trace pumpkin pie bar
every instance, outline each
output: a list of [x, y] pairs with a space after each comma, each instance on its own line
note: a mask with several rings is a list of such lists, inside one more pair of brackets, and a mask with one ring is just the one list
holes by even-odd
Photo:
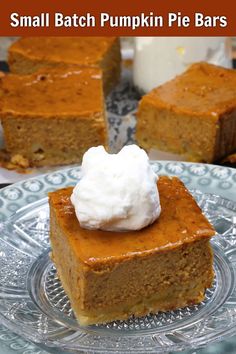
[[69, 164], [80, 162], [84, 153], [89, 147], [103, 144], [107, 145], [107, 133], [102, 82], [102, 74], [99, 68], [89, 68], [67, 67], [47, 70], [42, 69], [36, 73], [25, 75], [9, 74], [0, 78], [0, 114], [4, 135], [6, 152], [9, 156], [9, 160], [13, 165], [25, 167]]
[[81, 325], [87, 325], [115, 320], [123, 320], [132, 315], [140, 316], [159, 311], [173, 310], [182, 307], [199, 303], [203, 300], [206, 288], [211, 287], [214, 275], [213, 270], [213, 253], [209, 242], [215, 231], [202, 213], [196, 202], [179, 179], [175, 177], [171, 178], [163, 176], [159, 178], [158, 186], [162, 211], [160, 217], [151, 225], [139, 231], [125, 232], [115, 232], [81, 229], [70, 199], [72, 191], [70, 187], [49, 193], [50, 215], [50, 236], [52, 251], [52, 257], [63, 286], [71, 302], [72, 307]]
[[140, 146], [147, 150], [153, 148], [159, 150], [181, 155], [186, 161], [211, 162], [219, 160], [236, 151], [236, 71], [201, 62], [192, 65], [187, 71], [168, 82], [154, 89], [142, 98], [139, 105], [137, 117], [137, 126], [136, 139]]
[[115, 37], [26, 37], [18, 40], [9, 48], [9, 56], [8, 61], [11, 72], [21, 74], [28, 74], [36, 71], [43, 66], [54, 66], [59, 65], [62, 63], [71, 65], [74, 64], [84, 67], [97, 67], [101, 69], [103, 73], [103, 79], [104, 91], [106, 94], [118, 83], [120, 76], [120, 67], [121, 59], [119, 38]]

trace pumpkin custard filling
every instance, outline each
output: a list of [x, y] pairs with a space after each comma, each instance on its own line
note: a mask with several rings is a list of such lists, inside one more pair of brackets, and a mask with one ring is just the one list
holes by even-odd
[[145, 152], [136, 146], [132, 145], [124, 148], [117, 154], [109, 155], [102, 146], [89, 149], [83, 157], [81, 178], [75, 188], [69, 187], [49, 193], [50, 217], [50, 238], [52, 250], [52, 257], [63, 286], [70, 300], [72, 307], [80, 325], [84, 326], [99, 323], [104, 323], [115, 320], [124, 320], [132, 316], [141, 316], [151, 313], [172, 310], [189, 305], [198, 304], [204, 299], [206, 289], [211, 287], [214, 278], [212, 249], [210, 245], [210, 239], [216, 232], [203, 214], [196, 202], [178, 177], [157, 176], [152, 170]]

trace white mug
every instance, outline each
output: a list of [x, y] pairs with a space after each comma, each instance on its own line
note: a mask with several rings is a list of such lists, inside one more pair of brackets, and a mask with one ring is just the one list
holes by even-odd
[[171, 79], [186, 70], [188, 66], [195, 62], [204, 61], [217, 65], [223, 66], [228, 68], [232, 67], [231, 49], [230, 47], [229, 38], [223, 37], [135, 37], [135, 44], [134, 63], [133, 74], [134, 84], [140, 91], [145, 93]]

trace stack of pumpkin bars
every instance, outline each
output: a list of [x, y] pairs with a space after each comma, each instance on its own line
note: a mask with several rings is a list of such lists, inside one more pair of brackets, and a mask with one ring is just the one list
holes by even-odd
[[87, 149], [92, 146], [103, 145], [107, 146], [107, 130], [104, 97], [118, 82], [120, 77], [120, 64], [121, 60], [119, 39], [114, 37], [86, 37], [82, 38], [62, 37], [40, 37], [18, 39], [9, 49], [8, 63], [11, 74], [2, 75], [0, 86], [0, 104], [1, 118], [5, 140], [6, 158], [9, 162], [7, 168], [19, 166], [25, 168], [32, 166], [59, 165], [80, 162], [82, 156]]
[[[61, 165], [79, 163], [84, 153], [89, 147], [101, 145], [108, 147], [108, 138], [104, 98], [120, 80], [121, 60], [119, 37], [35, 37], [18, 39], [9, 49], [9, 74], [0, 74], [0, 114], [5, 140], [4, 160], [7, 168], [26, 168], [34, 166]], [[137, 114], [136, 142], [147, 151], [152, 148], [180, 155], [184, 161], [212, 162], [220, 160], [236, 151], [236, 72], [205, 63], [195, 63], [186, 72], [167, 83], [153, 90], [141, 99]]]

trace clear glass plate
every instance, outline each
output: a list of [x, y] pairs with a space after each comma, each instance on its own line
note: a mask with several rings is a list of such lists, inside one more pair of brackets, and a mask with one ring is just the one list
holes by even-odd
[[[140, 318], [131, 318], [126, 321], [117, 321], [102, 325], [89, 326], [81, 329], [76, 321], [68, 299], [57, 276], [56, 270], [49, 257], [50, 248], [49, 241], [49, 214], [47, 198], [42, 197], [48, 190], [70, 184], [79, 177], [79, 170], [72, 170], [62, 171], [10, 187], [2, 191], [6, 205], [16, 205], [25, 198], [24, 205], [0, 226], [1, 230], [0, 265], [0, 319], [8, 328], [30, 340], [55, 349], [75, 352], [98, 353], [144, 353], [161, 353], [201, 347], [208, 343], [215, 342], [236, 333], [236, 289], [235, 285], [236, 253], [236, 203], [215, 195], [207, 194], [194, 190], [193, 194], [202, 209], [219, 233], [212, 239], [215, 255], [214, 265], [215, 271], [215, 280], [212, 288], [207, 290], [205, 299], [201, 304], [163, 313], [159, 313]], [[163, 168], [167, 169], [171, 166], [164, 163]], [[190, 168], [190, 165], [182, 164], [183, 168]], [[34, 196], [42, 195], [36, 202]], [[39, 190], [44, 188], [44, 192], [40, 194]], [[212, 173], [211, 167], [208, 173]], [[158, 167], [157, 163], [154, 168]]]

